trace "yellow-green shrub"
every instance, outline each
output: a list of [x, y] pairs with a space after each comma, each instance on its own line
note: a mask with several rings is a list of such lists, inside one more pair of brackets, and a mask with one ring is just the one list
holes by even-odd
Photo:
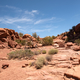
[[46, 54], [46, 50], [42, 50], [42, 54]]
[[45, 58], [42, 56], [41, 56], [36, 60], [35, 65], [36, 69], [41, 69], [45, 63]]
[[32, 51], [30, 50], [24, 49], [26, 50], [19, 50], [13, 51], [9, 53], [8, 54], [8, 59], [17, 59], [15, 58], [19, 59], [23, 58], [27, 59], [25, 58], [29, 59], [34, 55]]
[[58, 50], [56, 49], [50, 49], [48, 53], [49, 54], [51, 55], [59, 53], [58, 52]]

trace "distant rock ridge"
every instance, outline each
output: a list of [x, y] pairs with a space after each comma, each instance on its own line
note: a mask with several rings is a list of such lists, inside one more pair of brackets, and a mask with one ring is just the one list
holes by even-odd
[[35, 44], [34, 45], [34, 46], [38, 43], [36, 39], [30, 35], [28, 34], [26, 34], [22, 37], [21, 38], [17, 32], [15, 32], [15, 30], [4, 28], [0, 28], [0, 49], [7, 48], [20, 48], [22, 46], [15, 41], [15, 40], [19, 39], [20, 40], [24, 40], [30, 41]]

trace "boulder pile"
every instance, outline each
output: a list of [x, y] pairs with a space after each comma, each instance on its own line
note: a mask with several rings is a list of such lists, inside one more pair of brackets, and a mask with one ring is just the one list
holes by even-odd
[[4, 28], [0, 28], [0, 49], [7, 48], [14, 48], [18, 45], [15, 41], [16, 39], [20, 39], [19, 35], [18, 34], [18, 33], [11, 29]]

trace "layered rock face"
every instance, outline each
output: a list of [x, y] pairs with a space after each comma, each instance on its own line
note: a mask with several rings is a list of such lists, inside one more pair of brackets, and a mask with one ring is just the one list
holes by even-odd
[[4, 28], [0, 28], [0, 47], [1, 49], [5, 48], [9, 48], [9, 47], [13, 48], [16, 47], [17, 43], [15, 41], [16, 39], [20, 39], [19, 35], [18, 34], [18, 33], [11, 29]]

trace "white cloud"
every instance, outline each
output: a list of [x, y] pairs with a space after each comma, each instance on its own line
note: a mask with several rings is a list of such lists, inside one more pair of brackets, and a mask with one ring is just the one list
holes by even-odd
[[30, 32], [41, 32], [48, 31], [48, 32], [52, 29], [42, 29], [44, 30], [36, 29], [31, 29]]
[[18, 29], [22, 28], [20, 27], [22, 26], [17, 26]]
[[57, 18], [53, 17], [49, 19], [42, 19], [35, 22], [34, 24], [40, 24], [38, 23], [48, 22], [48, 21], [56, 19]]
[[27, 10], [26, 9], [25, 14], [28, 14], [34, 16], [34, 14], [38, 14], [38, 11], [37, 10], [33, 10], [30, 12]]
[[11, 6], [6, 5], [7, 8], [15, 9], [19, 9], [18, 8]]
[[37, 13], [39, 11], [35, 10], [32, 10], [32, 13]]
[[7, 5], [4, 7], [16, 10], [17, 12], [21, 12], [22, 10], [16, 7]]
[[18, 17], [14, 18], [10, 18], [6, 17], [7, 18], [0, 18], [0, 22], [3, 23], [7, 24], [5, 23], [11, 24], [17, 22], [21, 22], [19, 23], [24, 22], [31, 22], [32, 20], [33, 19], [23, 18], [16, 18]]

